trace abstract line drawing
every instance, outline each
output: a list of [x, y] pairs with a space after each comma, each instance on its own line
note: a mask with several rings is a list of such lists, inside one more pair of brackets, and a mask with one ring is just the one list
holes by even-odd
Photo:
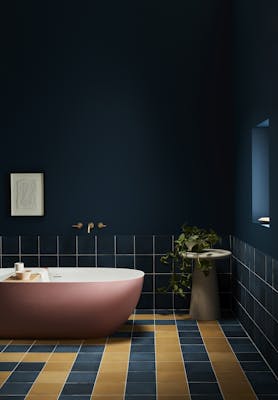
[[40, 216], [44, 215], [43, 187], [43, 173], [11, 173], [11, 216]]

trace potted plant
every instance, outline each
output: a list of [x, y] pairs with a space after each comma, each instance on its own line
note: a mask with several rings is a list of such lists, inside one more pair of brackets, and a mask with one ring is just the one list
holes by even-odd
[[186, 289], [191, 288], [192, 272], [192, 259], [189, 255], [195, 253], [195, 265], [207, 276], [214, 264], [208, 259], [204, 259], [199, 257], [204, 251], [213, 247], [216, 243], [220, 241], [220, 237], [212, 230], [208, 230], [194, 226], [190, 226], [185, 224], [182, 227], [182, 232], [174, 242], [174, 246], [173, 250], [167, 253], [160, 259], [162, 263], [170, 265], [171, 271], [171, 276], [167, 287], [159, 288], [159, 293], [165, 293], [171, 290], [176, 294], [182, 297], [185, 297]]

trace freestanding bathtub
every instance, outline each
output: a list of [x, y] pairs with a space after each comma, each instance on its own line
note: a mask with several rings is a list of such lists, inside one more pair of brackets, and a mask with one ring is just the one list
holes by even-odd
[[[93, 338], [106, 336], [112, 333], [124, 323], [137, 305], [142, 289], [144, 277], [144, 272], [135, 269], [115, 268], [48, 268], [48, 274], [45, 280], [45, 273], [39, 281], [29, 282], [4, 282], [5, 278], [13, 273], [13, 269], [2, 269], [0, 273], [0, 338]], [[33, 268], [34, 272], [38, 272], [43, 269]]]

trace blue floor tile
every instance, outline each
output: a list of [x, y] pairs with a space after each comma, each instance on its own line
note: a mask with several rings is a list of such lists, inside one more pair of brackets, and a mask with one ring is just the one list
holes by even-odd
[[93, 372], [97, 372], [99, 368], [100, 364], [100, 362], [79, 362], [77, 361], [73, 364], [72, 371], [78, 371]]
[[78, 395], [78, 398], [77, 396], [65, 395], [60, 395], [59, 400], [90, 400], [91, 398], [90, 394], [89, 396]]
[[247, 337], [246, 333], [240, 325], [223, 325], [222, 328], [227, 338], [228, 337]]
[[131, 350], [132, 354], [134, 352], [155, 352], [155, 348], [154, 345], [133, 345], [132, 343]]
[[39, 375], [40, 371], [16, 371], [11, 374], [6, 382], [34, 382], [38, 375]]
[[93, 383], [66, 383], [64, 386], [61, 394], [64, 395], [90, 395], [93, 389]]
[[96, 361], [100, 362], [102, 357], [102, 353], [79, 353], [76, 359], [76, 362], [87, 362], [91, 361], [98, 362]]
[[184, 331], [179, 331], [179, 337], [181, 338], [186, 337], [186, 338], [190, 337], [201, 338], [200, 332], [198, 331], [188, 331], [190, 332]]
[[44, 362], [22, 362], [20, 363], [19, 363], [15, 370], [16, 371], [41, 371], [45, 364]]
[[134, 320], [134, 325], [154, 325], [154, 320]]
[[0, 371], [11, 371], [15, 368], [18, 363], [16, 362], [0, 362]]
[[208, 356], [206, 352], [202, 352], [204, 353], [183, 353], [183, 358], [185, 362], [190, 361], [209, 361], [209, 360]]
[[2, 352], [2, 350], [8, 345], [0, 345], [0, 352]]
[[261, 356], [258, 352], [254, 353], [243, 352], [241, 353], [237, 353], [236, 355], [239, 361], [260, 361], [264, 362], [263, 358]]
[[155, 320], [155, 325], [175, 325], [175, 321], [173, 320]]
[[150, 371], [146, 372], [138, 372], [140, 371], [133, 372], [129, 371], [128, 373], [127, 382], [155, 382], [156, 380], [156, 376], [155, 371], [151, 372]]
[[68, 377], [67, 379], [67, 383], [84, 383], [95, 382], [96, 376], [97, 376], [97, 372], [94, 373], [90, 372], [71, 372]]
[[153, 361], [130, 361], [129, 364], [129, 371], [155, 371], [155, 362]]
[[183, 337], [181, 338], [180, 339], [180, 343], [181, 345], [186, 344], [203, 344], [203, 341], [201, 337], [195, 337], [197, 338], [190, 337], [186, 338], [188, 337]]
[[5, 348], [4, 352], [27, 352], [30, 347], [30, 345], [10, 345]]
[[232, 347], [233, 351], [237, 353], [247, 352], [252, 353], [257, 353], [257, 349], [256, 348], [248, 338], [228, 338], [229, 342]]
[[150, 337], [133, 337], [132, 340], [132, 345], [154, 345], [154, 338]]
[[82, 345], [80, 349], [80, 353], [102, 353], [104, 350], [105, 345]]
[[186, 366], [186, 370], [187, 376], [189, 382], [216, 382], [216, 378], [212, 368], [210, 362], [189, 362], [184, 366]]
[[179, 332], [184, 332], [182, 331], [191, 332], [199, 332], [198, 327], [193, 325], [187, 325], [183, 324], [185, 325], [180, 325], [177, 327]]
[[32, 383], [4, 383], [4, 384], [0, 389], [0, 395], [4, 395], [2, 394], [9, 395], [26, 395], [30, 389], [32, 385]]
[[206, 349], [204, 345], [195, 345], [189, 344], [191, 345], [182, 345], [181, 347], [182, 353], [206, 353]]
[[131, 332], [117, 332], [112, 335], [109, 337], [124, 337], [129, 338], [131, 336]]
[[35, 345], [37, 344], [33, 345], [29, 351], [32, 352], [39, 352], [37, 353], [45, 352], [50, 353], [55, 349], [55, 345]]
[[194, 400], [223, 400], [223, 398], [221, 394], [220, 393], [218, 394], [214, 394], [208, 395], [210, 394], [201, 395], [197, 394], [199, 395], [191, 395], [191, 399]]
[[203, 394], [205, 395], [210, 394], [214, 394], [221, 395], [221, 393], [220, 391], [217, 383], [202, 383], [198, 382], [200, 383], [189, 383], [190, 390], [191, 394]]
[[249, 362], [247, 361], [243, 361], [245, 362], [240, 362], [241, 365], [243, 370], [246, 371], [269, 371], [269, 368], [265, 362], [257, 361], [259, 362], [253, 361]]
[[153, 339], [154, 335], [154, 332], [142, 332], [134, 331], [133, 333], [133, 337], [137, 338], [138, 337], [145, 337], [143, 338], [152, 337]]
[[154, 395], [156, 392], [156, 386], [155, 382], [127, 382], [126, 387], [126, 394], [131, 395], [131, 394], [144, 395]]
[[155, 361], [155, 353], [138, 352], [136, 353], [131, 353], [130, 356], [130, 361]]
[[25, 396], [12, 396], [4, 395], [0, 395], [0, 400], [25, 400]]
[[55, 352], [63, 353], [66, 352], [78, 352], [80, 347], [79, 345], [57, 345], [54, 351]]
[[246, 375], [250, 382], [253, 387], [256, 394], [274, 394], [278, 397], [278, 382], [275, 378], [274, 375], [270, 372], [265, 372], [259, 371], [261, 372], [246, 371]]
[[176, 324], [178, 327], [183, 327], [183, 326], [187, 327], [191, 326], [195, 326], [195, 329], [198, 329], [198, 326], [196, 320], [178, 320], [177, 319]]

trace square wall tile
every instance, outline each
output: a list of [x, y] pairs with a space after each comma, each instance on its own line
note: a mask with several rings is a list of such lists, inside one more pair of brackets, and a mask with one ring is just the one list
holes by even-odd
[[38, 267], [39, 265], [39, 257], [37, 256], [22, 256], [21, 259], [22, 263], [23, 261], [24, 263], [25, 268], [34, 267]]
[[81, 267], [95, 267], [96, 261], [96, 259], [95, 255], [90, 255], [92, 256], [78, 256], [78, 266]]
[[174, 308], [177, 309], [184, 309], [188, 310], [190, 306], [191, 293], [186, 293], [184, 298], [180, 296], [176, 295], [174, 295]]
[[38, 236], [21, 236], [21, 253], [24, 254], [38, 254]]
[[153, 275], [149, 275], [147, 273], [144, 277], [144, 282], [142, 292], [153, 292]]
[[57, 256], [40, 256], [40, 266], [43, 267], [57, 267], [58, 265]]
[[[170, 286], [169, 285], [169, 281], [171, 277], [171, 275], [161, 274], [156, 274], [155, 277], [155, 288], [156, 292], [157, 292], [159, 288], [166, 287]], [[171, 292], [172, 292], [171, 288], [169, 288], [168, 291]], [[158, 308], [160, 308], [159, 306]]]
[[167, 253], [172, 250], [172, 236], [170, 235], [164, 236], [155, 236], [155, 254], [163, 254]]
[[59, 254], [76, 254], [76, 236], [66, 236], [63, 235], [59, 236]]
[[151, 256], [138, 256], [136, 255], [135, 259], [135, 263], [136, 269], [138, 269], [143, 271], [146, 273], [152, 273], [153, 271], [153, 257]]
[[142, 293], [140, 297], [139, 301], [136, 307], [138, 309], [153, 309], [153, 294], [146, 294]]
[[132, 235], [118, 235], [116, 239], [116, 250], [117, 254], [134, 254], [134, 236]]
[[3, 254], [19, 254], [19, 240], [18, 236], [2, 236], [2, 250]]
[[136, 236], [135, 239], [135, 250], [136, 254], [147, 255], [152, 255], [153, 253], [153, 237], [150, 235], [146, 236]]
[[101, 255], [111, 255], [115, 253], [114, 243], [114, 239], [115, 240], [113, 235], [98, 235], [97, 238], [97, 253]]
[[57, 254], [57, 237], [53, 235], [44, 235], [40, 236], [40, 254]]
[[14, 267], [14, 263], [20, 261], [18, 256], [3, 256], [2, 259], [2, 264], [3, 268], [12, 268]]
[[155, 297], [155, 308], [159, 308], [163, 309], [167, 308], [173, 308], [173, 298], [172, 293], [168, 293], [164, 294], [156, 294]]
[[117, 267], [128, 268], [134, 268], [134, 256], [126, 255], [127, 256], [121, 255], [117, 255], [116, 258], [116, 265]]
[[170, 273], [171, 271], [171, 262], [170, 260], [170, 264], [165, 264], [161, 262], [161, 256], [156, 256], [155, 259], [155, 272], [158, 273]]
[[77, 265], [77, 261], [75, 256], [59, 256], [59, 266], [62, 267], [76, 267]]
[[77, 236], [78, 246], [78, 254], [84, 254], [88, 255], [95, 254], [95, 236], [87, 234], [88, 235], [79, 235]]
[[261, 278], [265, 279], [265, 275], [266, 259], [265, 255], [261, 252], [259, 250], [255, 249], [255, 271]]
[[115, 256], [111, 255], [98, 255], [97, 258], [97, 266], [100, 267], [108, 267], [112, 268], [115, 267]]

